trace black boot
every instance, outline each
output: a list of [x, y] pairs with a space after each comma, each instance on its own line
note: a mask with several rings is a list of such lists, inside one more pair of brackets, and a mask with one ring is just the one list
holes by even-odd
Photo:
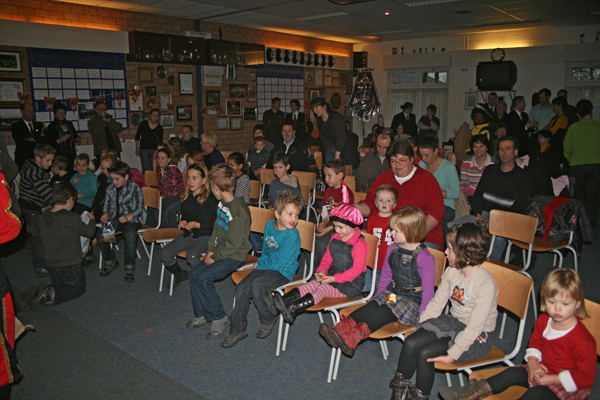
[[264, 292], [263, 297], [268, 308], [268, 309], [273, 316], [278, 316], [279, 312], [275, 304], [279, 303], [281, 304], [285, 303], [286, 305], [291, 302], [300, 299], [300, 293], [299, 289], [295, 288], [282, 296], [279, 292], [275, 291], [271, 292], [267, 291]]
[[296, 316], [301, 313], [315, 304], [315, 301], [313, 295], [309, 293], [303, 297], [297, 300], [289, 302], [279, 301], [284, 298], [275, 297], [274, 305], [279, 311], [285, 320], [288, 324], [292, 324]]
[[188, 279], [188, 271], [181, 269], [181, 268], [176, 262], [174, 265], [170, 266], [165, 266], [166, 269], [174, 275], [174, 288], [176, 288], [184, 281]]
[[406, 378], [400, 373], [396, 371], [394, 377], [389, 385], [392, 390], [392, 395], [391, 400], [409, 400], [411, 395], [411, 380]]

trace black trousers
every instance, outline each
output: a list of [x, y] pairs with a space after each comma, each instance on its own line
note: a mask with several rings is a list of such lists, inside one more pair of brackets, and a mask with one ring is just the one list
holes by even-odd
[[527, 392], [518, 400], [560, 400], [547, 386], [536, 386], [529, 388], [527, 368], [521, 367], [511, 367], [492, 377], [487, 380], [494, 394], [497, 394], [501, 393], [512, 386], [520, 386], [528, 388]]
[[348, 316], [358, 323], [366, 323], [368, 326], [371, 332], [375, 332], [384, 326], [390, 323], [395, 322], [398, 320], [388, 306], [384, 304], [380, 305], [375, 301], [370, 301], [364, 306], [355, 311]]

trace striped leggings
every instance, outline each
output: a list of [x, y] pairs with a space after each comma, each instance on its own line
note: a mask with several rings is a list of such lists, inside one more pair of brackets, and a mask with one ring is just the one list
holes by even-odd
[[299, 287], [298, 288], [302, 297], [311, 292], [316, 304], [324, 298], [331, 298], [342, 297], [345, 295], [339, 291], [339, 290], [328, 284], [322, 284], [315, 280]]

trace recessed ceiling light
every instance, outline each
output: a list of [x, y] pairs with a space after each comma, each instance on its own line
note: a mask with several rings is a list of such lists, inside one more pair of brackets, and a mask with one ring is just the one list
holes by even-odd
[[418, 1], [414, 2], [406, 3], [403, 5], [410, 7], [422, 6], [438, 4], [447, 3], [451, 2], [462, 1], [463, 0], [427, 0], [423, 1]]
[[388, 16], [391, 14], [388, 12], [383, 13], [387, 16]]
[[507, 20], [509, 21], [504, 21], [494, 22], [484, 23], [472, 24], [462, 25], [465, 27], [481, 27], [488, 26], [507, 25], [518, 24], [535, 23], [539, 23], [542, 21], [540, 20], [528, 20], [524, 21], [514, 20]]
[[335, 13], [331, 13], [318, 15], [306, 17], [297, 18], [297, 20], [304, 21], [318, 19], [334, 17], [339, 16], [348, 15], [348, 13], [342, 12], [337, 12]]
[[386, 31], [379, 32], [375, 32], [370, 34], [371, 35], [376, 35], [389, 34], [398, 33], [413, 32], [413, 30], [411, 29], [408, 29], [404, 30]]

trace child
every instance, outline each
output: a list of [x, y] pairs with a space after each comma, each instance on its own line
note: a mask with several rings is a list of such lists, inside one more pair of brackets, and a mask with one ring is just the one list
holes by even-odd
[[363, 143], [359, 148], [359, 153], [360, 159], [364, 158], [367, 155], [373, 151], [373, 150], [369, 144]]
[[77, 172], [72, 176], [71, 183], [74, 185], [78, 192], [76, 205], [73, 208], [73, 212], [80, 214], [86, 211], [92, 211], [92, 207], [95, 196], [97, 192], [98, 184], [97, 178], [93, 172], [93, 165], [89, 156], [85, 153], [80, 153], [75, 159], [75, 169]]
[[230, 321], [216, 292], [213, 281], [222, 279], [245, 264], [251, 246], [249, 240], [251, 217], [249, 209], [243, 199], [235, 197], [233, 193], [236, 181], [235, 172], [227, 165], [216, 165], [209, 173], [210, 188], [216, 199], [220, 201], [218, 206], [217, 217], [208, 246], [208, 251], [204, 260], [192, 268], [189, 274], [190, 288], [194, 313], [195, 318], [187, 323], [188, 328], [195, 328], [203, 325], [207, 322], [212, 322], [211, 330], [206, 337], [210, 340], [219, 338], [229, 325]]
[[562, 399], [569, 400], [584, 399], [589, 397], [596, 377], [596, 341], [580, 320], [589, 316], [585, 308], [584, 291], [581, 280], [575, 271], [568, 269], [555, 269], [545, 277], [541, 290], [541, 311], [545, 312], [538, 317], [525, 355], [526, 365], [511, 367], [486, 380], [471, 380], [461, 392], [455, 392], [447, 387], [442, 387], [440, 393], [444, 399], [482, 399], [492, 395], [501, 393], [511, 386], [519, 386], [529, 388], [523, 398], [554, 400]]
[[188, 272], [181, 269], [177, 262], [177, 255], [184, 251], [187, 251], [186, 259], [190, 266], [196, 266], [199, 262], [201, 255], [207, 251], [209, 239], [212, 233], [217, 216], [218, 201], [211, 193], [208, 178], [208, 173], [204, 164], [191, 164], [188, 169], [187, 187], [182, 197], [181, 206], [181, 214], [180, 229], [186, 230], [161, 250], [161, 259], [167, 270], [175, 276], [174, 287], [178, 287], [180, 283], [188, 279]]
[[98, 176], [98, 185], [96, 195], [93, 202], [92, 206], [92, 210], [95, 215], [103, 215], [103, 206], [105, 199], [106, 195], [106, 191], [108, 187], [112, 181], [109, 175], [108, 171], [111, 166], [115, 164], [118, 160], [116, 156], [108, 154], [101, 157], [100, 161], [100, 165], [101, 175]]
[[358, 344], [376, 331], [389, 323], [396, 322], [407, 325], [417, 324], [421, 312], [423, 312], [434, 295], [435, 275], [435, 258], [421, 242], [426, 237], [427, 227], [425, 214], [415, 206], [405, 206], [394, 214], [389, 221], [395, 245], [389, 247], [386, 252], [382, 279], [378, 287], [378, 294], [366, 305], [355, 311], [330, 329], [326, 324], [321, 324], [319, 332], [332, 347], [339, 347], [347, 356], [352, 356]]
[[[412, 388], [412, 400], [429, 399], [435, 376], [435, 362], [449, 364], [454, 362], [479, 359], [492, 350], [492, 336], [496, 326], [498, 289], [494, 279], [480, 264], [484, 262], [487, 255], [489, 244], [481, 229], [474, 224], [461, 224], [450, 227], [447, 237], [447, 254], [450, 267], [446, 269], [435, 295], [419, 318], [416, 332], [409, 336], [403, 345], [395, 375], [390, 384], [393, 391], [392, 398], [409, 398]], [[452, 303], [449, 314], [442, 313], [449, 299]], [[411, 386], [411, 378], [416, 369], [417, 379], [415, 386]]]
[[232, 311], [230, 333], [220, 345], [225, 348], [232, 347], [247, 336], [247, 316], [251, 298], [259, 314], [260, 326], [255, 335], [261, 340], [269, 336], [277, 319], [270, 312], [273, 308], [271, 291], [289, 282], [293, 279], [299, 264], [298, 261], [301, 239], [296, 227], [302, 207], [301, 197], [289, 191], [284, 191], [279, 194], [275, 203], [274, 212], [275, 220], [267, 222], [264, 233], [266, 248], [256, 263], [255, 269], [249, 274], [235, 287], [235, 306]]
[[348, 204], [341, 204], [330, 213], [335, 232], [328, 246], [324, 257], [317, 271], [315, 280], [293, 289], [282, 297], [278, 292], [273, 292], [275, 308], [279, 311], [288, 324], [292, 324], [296, 316], [319, 302], [325, 297], [333, 298], [346, 296], [353, 299], [361, 296], [361, 291], [364, 284], [368, 246], [360, 231], [359, 227], [364, 221], [362, 214], [356, 206]]
[[[129, 180], [130, 173], [129, 166], [121, 161], [117, 161], [107, 170], [112, 181], [107, 189], [101, 221], [105, 223], [111, 222], [115, 224], [115, 232], [121, 231], [124, 241], [125, 282], [134, 282], [135, 261], [138, 237], [137, 232], [145, 223], [147, 215], [145, 210], [142, 192], [139, 186]], [[99, 275], [105, 277], [120, 266], [115, 257], [114, 251], [108, 242], [100, 240], [102, 236], [102, 230], [99, 230], [97, 235], [100, 249], [104, 258], [104, 264]]]
[[39, 221], [40, 234], [45, 250], [45, 256], [52, 284], [39, 294], [36, 300], [37, 304], [45, 303], [50, 306], [55, 305], [72, 300], [82, 295], [86, 290], [86, 278], [82, 263], [81, 236], [91, 238], [95, 235], [96, 227], [93, 213], [87, 213], [90, 219], [88, 223], [84, 223], [78, 215], [71, 212], [75, 205], [78, 194], [74, 186], [68, 182], [59, 182], [52, 187], [52, 194], [53, 208], [44, 212]]
[[[177, 214], [180, 209], [180, 204], [181, 196], [185, 189], [183, 183], [183, 177], [181, 172], [177, 166], [172, 164], [171, 156], [168, 149], [161, 148], [157, 152], [157, 160], [156, 175], [158, 186], [162, 199], [162, 215], [161, 228], [176, 228], [177, 224]], [[156, 215], [149, 223], [150, 226], [157, 226]]]
[[40, 143], [34, 149], [34, 158], [26, 161], [20, 171], [21, 179], [19, 186], [20, 193], [20, 197], [19, 201], [28, 230], [31, 236], [33, 259], [33, 266], [38, 277], [48, 276], [48, 273], [44, 256], [44, 251], [39, 229], [39, 221], [42, 214], [42, 209], [50, 204], [52, 197], [52, 190], [48, 182], [46, 175], [46, 170], [50, 168], [53, 162], [56, 151], [51, 145]]
[[250, 180], [254, 174], [250, 168], [246, 165], [244, 157], [240, 152], [233, 152], [228, 156], [227, 163], [234, 171], [236, 175], [235, 197], [243, 198], [246, 204], [250, 204], [250, 191], [251, 187]]
[[67, 165], [68, 161], [66, 157], [59, 155], [54, 159], [51, 169], [53, 175], [50, 181], [50, 185], [54, 185], [52, 184], [63, 181], [66, 182], [70, 182], [75, 172], [70, 172], [67, 170], [68, 166]]
[[[261, 137], [265, 138], [265, 128], [263, 124], [258, 124], [254, 126], [253, 131], [253, 138]], [[269, 153], [271, 152], [274, 147], [273, 143], [265, 139], [264, 141], [265, 145], [265, 150]], [[251, 153], [257, 150], [255, 146], [256, 145], [253, 145], [249, 147], [248, 153]]]
[[172, 163], [177, 166], [182, 173], [186, 173], [187, 169], [187, 164], [186, 159], [187, 155], [186, 151], [185, 142], [181, 139], [174, 137], [168, 139], [168, 148], [170, 152], [171, 156]]
[[266, 150], [265, 145], [266, 141], [263, 136], [258, 136], [254, 138], [254, 143], [255, 151], [248, 151], [248, 158], [247, 163], [252, 169], [257, 179], [260, 180], [260, 175], [261, 169], [265, 167], [270, 157], [270, 152]]
[[302, 194], [299, 182], [297, 177], [288, 173], [290, 166], [290, 160], [288, 155], [282, 152], [277, 152], [273, 158], [273, 172], [276, 178], [270, 185], [269, 192], [269, 208], [272, 209], [280, 192], [286, 190], [291, 190], [293, 193], [302, 197]]
[[[378, 213], [370, 216], [367, 220], [367, 233], [371, 234], [379, 238], [379, 252], [377, 266], [377, 272], [376, 285], [378, 286], [382, 268], [387, 257], [388, 246], [394, 242], [391, 229], [389, 227], [389, 221], [392, 216], [397, 200], [398, 194], [396, 189], [391, 185], [382, 185], [376, 189], [375, 196], [375, 203]], [[367, 269], [365, 280], [365, 286], [362, 292], [369, 292], [371, 288], [372, 276], [373, 270]]]
[[[188, 168], [193, 164], [204, 164], [204, 159], [200, 153], [196, 151], [189, 153], [186, 158], [186, 163], [187, 161]], [[205, 165], [208, 171], [209, 170], [210, 170], [209, 166]]]

